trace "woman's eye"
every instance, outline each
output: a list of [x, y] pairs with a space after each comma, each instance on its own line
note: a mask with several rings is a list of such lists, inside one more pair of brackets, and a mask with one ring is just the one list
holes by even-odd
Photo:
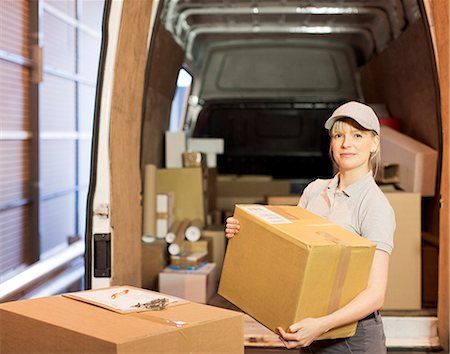
[[363, 137], [362, 134], [358, 133], [357, 132], [354, 136], [357, 138], [362, 138]]
[[335, 134], [334, 134], [333, 138], [336, 139], [340, 138], [341, 136], [342, 138], [342, 134], [337, 133]]

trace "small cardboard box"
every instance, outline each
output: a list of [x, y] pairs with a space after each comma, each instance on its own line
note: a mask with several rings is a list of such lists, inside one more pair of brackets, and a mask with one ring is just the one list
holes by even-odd
[[[331, 223], [327, 220], [296, 206], [237, 205], [234, 216], [240, 221], [240, 233], [228, 242], [218, 293], [274, 332], [278, 326], [285, 328], [306, 317], [319, 317], [334, 311], [348, 303], [366, 287], [375, 249], [375, 245], [368, 240]], [[331, 330], [318, 339], [338, 338], [352, 336], [356, 328], [356, 323]]]
[[218, 281], [217, 269], [215, 263], [208, 263], [194, 270], [176, 270], [169, 267], [165, 268], [164, 271], [159, 274], [159, 290], [165, 293], [192, 301], [201, 303], [205, 303], [216, 293]]
[[0, 304], [0, 340], [2, 353], [156, 353], [244, 353], [243, 337], [243, 315], [237, 312], [194, 303], [185, 303], [169, 305], [165, 310], [122, 314], [69, 298], [55, 296]]

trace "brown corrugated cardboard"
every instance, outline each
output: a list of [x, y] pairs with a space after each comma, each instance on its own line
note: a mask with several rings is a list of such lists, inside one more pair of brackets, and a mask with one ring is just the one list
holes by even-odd
[[57, 296], [0, 304], [0, 340], [2, 353], [142, 353], [146, 352], [159, 353], [244, 353], [243, 338], [243, 315], [237, 312], [194, 303], [175, 304], [162, 311], [150, 311], [128, 314], [120, 314], [72, 299]]
[[[331, 223], [327, 220], [296, 206], [280, 206], [238, 205], [235, 210], [235, 216], [240, 222], [240, 233], [229, 241], [218, 293], [273, 331], [279, 326], [285, 328], [304, 318], [323, 316], [343, 306], [349, 302], [366, 287], [375, 247], [370, 241]], [[326, 332], [320, 339], [346, 337], [354, 334], [356, 323]]]
[[399, 184], [402, 189], [408, 192], [420, 193], [424, 196], [433, 196], [435, 193], [435, 189], [437, 166], [437, 151], [422, 143], [413, 139], [410, 137], [386, 126], [381, 126], [381, 154], [383, 164], [399, 164]]
[[208, 251], [210, 260], [217, 265], [219, 275], [221, 272], [225, 253], [226, 241], [225, 234], [223, 229], [218, 230], [202, 230], [202, 238], [208, 241], [209, 249]]
[[158, 169], [156, 175], [157, 179], [156, 186], [157, 193], [161, 193], [174, 192], [175, 196], [174, 215], [174, 220], [181, 220], [185, 218], [192, 219], [200, 218], [203, 222], [205, 220], [203, 180], [202, 169], [200, 168], [172, 168], [168, 169]]
[[168, 262], [167, 243], [164, 241], [156, 240], [151, 243], [142, 243], [142, 287], [147, 289], [156, 290], [158, 289], [158, 276], [161, 271], [167, 266]]
[[202, 303], [206, 303], [215, 293], [217, 289], [218, 277], [216, 265], [213, 263], [208, 263], [203, 266], [194, 270], [175, 270], [168, 267], [164, 269], [164, 271], [159, 274], [159, 290], [165, 293], [192, 301]]
[[417, 310], [421, 309], [421, 207], [421, 197], [419, 193], [396, 192], [386, 192], [385, 194], [394, 210], [396, 219], [396, 230], [394, 236], [394, 249], [390, 257], [389, 268], [389, 275], [387, 289], [383, 309], [398, 310]]

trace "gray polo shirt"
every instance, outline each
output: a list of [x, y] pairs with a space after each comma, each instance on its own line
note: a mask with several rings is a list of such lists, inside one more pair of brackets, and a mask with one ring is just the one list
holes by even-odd
[[342, 191], [337, 191], [339, 177], [339, 173], [332, 179], [318, 179], [310, 183], [305, 189], [300, 199], [298, 206], [302, 207], [321, 216], [342, 227], [366, 238], [370, 240], [376, 244], [376, 249], [384, 251], [391, 255], [393, 248], [393, 237], [396, 225], [394, 212], [389, 202], [374, 180], [371, 171], [347, 187]]

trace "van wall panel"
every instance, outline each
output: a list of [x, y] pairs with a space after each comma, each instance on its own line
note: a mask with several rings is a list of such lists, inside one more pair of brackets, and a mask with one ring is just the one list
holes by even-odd
[[40, 157], [40, 174], [41, 196], [45, 198], [45, 196], [51, 194], [69, 190], [75, 188], [75, 165], [76, 167], [75, 141], [71, 140], [41, 140], [40, 145], [41, 156]]
[[0, 49], [8, 52], [28, 58], [30, 57], [29, 50], [29, 25], [30, 17], [28, 1], [4, 1], [0, 1]]
[[75, 193], [71, 193], [55, 198], [41, 201], [40, 220], [40, 226], [41, 240], [40, 249], [41, 255], [56, 248], [67, 245], [67, 237], [72, 236], [76, 233], [75, 228]]
[[361, 82], [365, 98], [367, 102], [385, 103], [392, 116], [400, 119], [402, 124], [402, 131], [413, 138], [435, 149], [439, 148], [438, 116], [436, 110], [436, 100], [433, 64], [431, 59], [432, 53], [429, 46], [423, 20], [419, 19], [404, 32], [384, 51], [377, 56], [367, 65], [363, 69], [361, 73]]
[[68, 131], [72, 132], [76, 130], [75, 91], [75, 82], [57, 77], [46, 73], [43, 78], [40, 114], [40, 129], [41, 133], [51, 131]]

